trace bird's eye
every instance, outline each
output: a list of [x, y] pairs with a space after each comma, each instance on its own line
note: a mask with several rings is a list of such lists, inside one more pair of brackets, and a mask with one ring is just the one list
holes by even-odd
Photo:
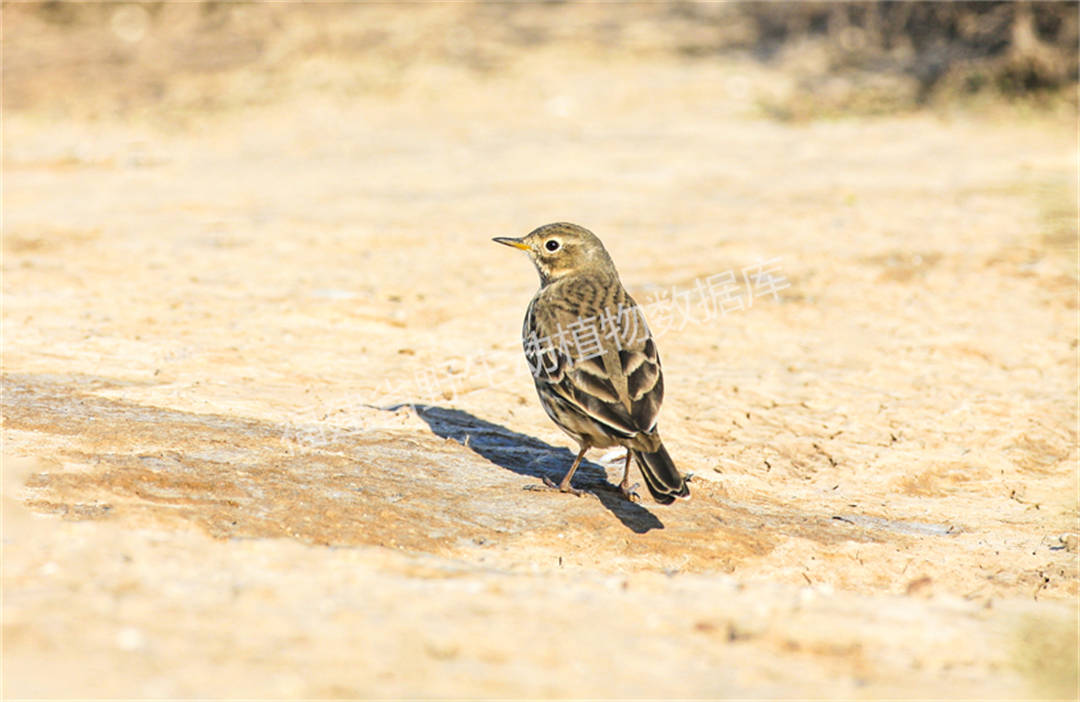
[[559, 249], [560, 245], [557, 240], [552, 239], [546, 242], [545, 247], [549, 252], [553, 252]]

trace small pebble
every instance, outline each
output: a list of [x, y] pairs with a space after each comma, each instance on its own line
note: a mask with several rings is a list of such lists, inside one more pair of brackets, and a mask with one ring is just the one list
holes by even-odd
[[145, 647], [146, 641], [145, 637], [140, 629], [133, 627], [126, 627], [118, 632], [116, 638], [116, 646], [122, 650], [129, 651], [133, 651], [141, 649]]

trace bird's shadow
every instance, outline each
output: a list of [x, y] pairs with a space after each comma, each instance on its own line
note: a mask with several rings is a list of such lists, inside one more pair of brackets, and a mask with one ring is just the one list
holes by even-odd
[[[576, 456], [568, 448], [557, 448], [533, 437], [510, 430], [505, 427], [479, 418], [462, 410], [419, 404], [412, 404], [417, 414], [437, 436], [455, 440], [496, 465], [518, 474], [540, 479], [546, 476], [557, 483], [569, 468]], [[574, 486], [592, 494], [627, 527], [638, 534], [665, 527], [663, 523], [647, 509], [626, 499], [615, 485], [609, 483], [604, 467], [584, 459], [574, 477]], [[395, 410], [400, 406], [385, 409]]]

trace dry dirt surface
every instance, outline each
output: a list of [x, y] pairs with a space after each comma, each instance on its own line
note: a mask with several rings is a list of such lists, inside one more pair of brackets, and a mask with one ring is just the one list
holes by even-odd
[[[3, 691], [5, 698], [628, 697], [1073, 697], [1077, 696], [1077, 318], [1075, 118], [1001, 109], [778, 124], [753, 109], [762, 91], [781, 90], [786, 77], [748, 59], [581, 47], [555, 39], [496, 55], [498, 69], [444, 58], [483, 33], [451, 25], [452, 6], [362, 15], [388, 37], [423, 18], [442, 49], [395, 63], [393, 51], [321, 53], [265, 64], [151, 70], [168, 33], [189, 32], [181, 4], [152, 21], [122, 5], [95, 30], [72, 28], [5, 5], [3, 152]], [[577, 476], [585, 498], [526, 490], [569, 466], [572, 445], [539, 408], [519, 344], [520, 321], [537, 280], [525, 256], [489, 241], [559, 219], [578, 222], [600, 235], [657, 334], [668, 387], [660, 424], [678, 466], [693, 473], [692, 500], [665, 507], [620, 497], [618, 456], [595, 450]], [[355, 7], [341, 19], [307, 14], [275, 30], [301, 46], [305, 26], [327, 43], [361, 22]], [[87, 87], [64, 81], [74, 54], [87, 57]], [[106, 57], [135, 45], [148, 59], [110, 69]], [[158, 80], [161, 103], [143, 102]]]

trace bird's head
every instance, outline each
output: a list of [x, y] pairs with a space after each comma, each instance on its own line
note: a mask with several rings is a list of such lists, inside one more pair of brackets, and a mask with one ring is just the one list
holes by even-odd
[[540, 276], [542, 287], [566, 276], [581, 273], [615, 274], [614, 264], [600, 240], [589, 230], [571, 223], [560, 222], [545, 225], [538, 228], [521, 238], [501, 237], [493, 238], [495, 242], [523, 250], [529, 255]]

